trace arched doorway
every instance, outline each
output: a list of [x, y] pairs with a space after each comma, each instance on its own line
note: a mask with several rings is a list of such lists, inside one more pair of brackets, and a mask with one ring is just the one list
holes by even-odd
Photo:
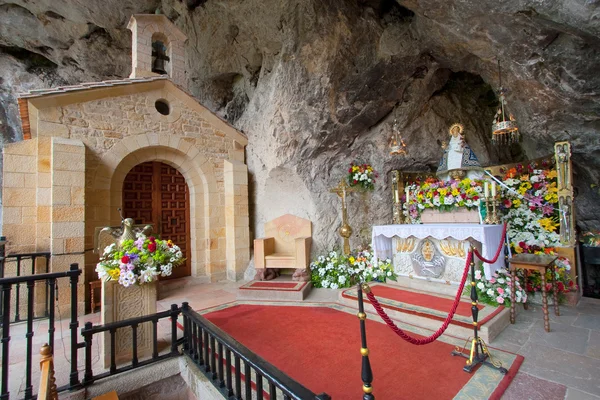
[[136, 224], [153, 224], [156, 234], [162, 239], [170, 239], [180, 247], [186, 259], [185, 264], [173, 269], [172, 275], [165, 279], [171, 279], [189, 276], [191, 272], [190, 227], [189, 190], [184, 177], [177, 169], [167, 164], [156, 161], [151, 161], [136, 165], [129, 171], [124, 180], [122, 193], [123, 199], [123, 214], [125, 218], [133, 218]]

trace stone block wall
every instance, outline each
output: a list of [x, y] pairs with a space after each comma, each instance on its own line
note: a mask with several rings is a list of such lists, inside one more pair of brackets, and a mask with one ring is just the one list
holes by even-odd
[[225, 193], [226, 251], [228, 255], [226, 267], [227, 279], [236, 281], [243, 278], [244, 273], [249, 261], [249, 221], [248, 198], [248, 178], [247, 167], [242, 161], [225, 161]]

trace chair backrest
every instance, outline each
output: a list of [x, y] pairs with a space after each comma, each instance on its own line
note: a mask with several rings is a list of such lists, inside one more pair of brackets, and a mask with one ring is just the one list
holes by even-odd
[[273, 237], [275, 242], [275, 253], [295, 253], [295, 239], [301, 237], [311, 237], [312, 234], [311, 221], [290, 214], [286, 214], [275, 219], [265, 223], [265, 237]]

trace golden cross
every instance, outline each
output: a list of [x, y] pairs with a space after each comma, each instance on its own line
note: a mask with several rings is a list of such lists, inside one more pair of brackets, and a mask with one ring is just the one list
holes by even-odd
[[339, 184], [335, 187], [330, 189], [330, 193], [335, 193], [340, 197], [342, 198], [342, 202], [345, 203], [346, 196], [347, 192], [352, 192], [356, 190], [347, 184], [345, 179], [342, 179]]

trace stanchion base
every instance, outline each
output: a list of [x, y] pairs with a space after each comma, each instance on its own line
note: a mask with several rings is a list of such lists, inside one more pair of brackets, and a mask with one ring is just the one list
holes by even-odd
[[[452, 356], [460, 356], [467, 359], [467, 364], [463, 367], [463, 371], [471, 374], [478, 365], [483, 364], [498, 370], [501, 374], [505, 374], [509, 371], [498, 362], [494, 362], [485, 343], [481, 338], [477, 338], [475, 347], [472, 356], [470, 352], [464, 353], [467, 349], [466, 344], [461, 350], [458, 346], [451, 353]], [[470, 337], [466, 343], [472, 342], [471, 341]]]

